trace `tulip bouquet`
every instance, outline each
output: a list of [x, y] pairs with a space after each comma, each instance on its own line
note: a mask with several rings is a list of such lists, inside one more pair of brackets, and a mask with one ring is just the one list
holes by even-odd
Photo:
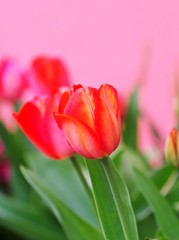
[[[3, 60], [0, 66], [0, 107], [1, 111], [0, 136], [1, 140], [0, 161], [0, 239], [71, 240], [135, 240], [144, 239], [179, 240], [179, 181], [178, 177], [179, 155], [179, 132], [176, 127], [169, 134], [164, 148], [164, 141], [162, 135], [150, 119], [141, 110], [138, 103], [138, 99], [140, 92], [140, 86], [136, 87], [128, 98], [124, 98], [111, 84], [104, 84], [96, 88], [70, 84], [68, 73], [62, 61], [56, 58], [42, 57], [37, 57], [27, 69], [21, 69], [14, 60], [10, 59]], [[142, 119], [147, 126], [153, 139], [152, 151], [148, 152], [142, 150], [139, 143], [139, 123]], [[155, 157], [157, 161], [152, 162]]]

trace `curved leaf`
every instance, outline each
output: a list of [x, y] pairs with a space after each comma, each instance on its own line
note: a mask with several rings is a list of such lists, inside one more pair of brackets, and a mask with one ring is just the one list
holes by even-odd
[[26, 169], [23, 167], [21, 167], [21, 170], [24, 176], [28, 182], [33, 188], [41, 197], [54, 214], [62, 225], [67, 236], [69, 240], [89, 240], [93, 239], [97, 240], [101, 240], [103, 239], [100, 233], [97, 229], [83, 219], [68, 208], [56, 195], [51, 189], [48, 185], [44, 184], [43, 180], [36, 174], [31, 171]]
[[109, 239], [116, 240], [120, 239], [133, 240], [138, 240], [138, 236], [136, 223], [134, 214], [132, 208], [129, 195], [127, 188], [125, 184], [121, 178], [117, 170], [114, 166], [109, 158], [104, 158], [100, 160], [86, 160], [91, 179], [93, 187], [94, 192], [94, 196], [96, 203], [98, 214], [105, 239]]
[[36, 208], [32, 208], [25, 204], [20, 201], [14, 200], [2, 195], [0, 195], [0, 225], [15, 232], [24, 237], [27, 237], [28, 239], [37, 240], [41, 239], [46, 240], [66, 240], [66, 238], [64, 234], [62, 229], [57, 224], [55, 225], [53, 221], [50, 221], [49, 217], [42, 213], [37, 209]]
[[140, 172], [136, 169], [135, 172], [136, 182], [139, 189], [145, 198], [148, 203], [149, 203], [153, 210], [159, 227], [166, 238], [174, 240], [178, 240], [179, 232], [179, 222], [167, 201], [160, 194], [156, 186]]

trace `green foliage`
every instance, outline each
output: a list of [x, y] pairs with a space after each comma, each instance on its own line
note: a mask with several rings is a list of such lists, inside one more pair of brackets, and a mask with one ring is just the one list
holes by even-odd
[[35, 206], [31, 207], [29, 205], [17, 200], [13, 199], [10, 198], [1, 194], [0, 197], [0, 225], [17, 233], [22, 236], [26, 239], [39, 240], [39, 239], [50, 240], [52, 239], [57, 240], [65, 240], [66, 238], [61, 227], [57, 225], [57, 224], [49, 214], [45, 214], [45, 212], [42, 212], [37, 208]]
[[135, 90], [132, 93], [128, 104], [126, 118], [125, 123], [125, 127], [123, 133], [123, 139], [125, 143], [133, 149], [137, 149], [138, 147], [138, 125], [139, 111], [138, 100], [139, 90], [139, 86], [137, 86]]
[[[111, 160], [105, 158], [102, 160], [90, 160], [84, 161], [83, 157], [79, 156], [75, 156], [75, 163], [79, 163], [79, 170], [84, 178], [85, 184], [83, 184], [75, 166], [70, 159], [60, 161], [56, 161], [46, 158], [34, 148], [20, 131], [10, 134], [0, 122], [0, 137], [5, 145], [6, 155], [11, 162], [12, 170], [12, 177], [10, 183], [10, 191], [5, 195], [2, 190], [0, 193], [0, 239], [6, 236], [8, 240], [14, 239], [29, 240], [128, 240], [150, 240], [179, 240], [179, 179], [178, 171], [173, 167], [164, 164], [158, 169], [153, 169], [149, 163], [150, 155], [141, 151], [138, 145], [138, 121], [140, 112], [139, 105], [139, 89], [138, 85], [130, 97], [126, 117], [123, 124], [123, 140], [119, 147], [111, 156]], [[159, 148], [161, 138], [153, 125], [148, 121], [151, 132], [159, 144], [155, 146], [161, 151]]]
[[76, 240], [80, 239], [84, 240], [88, 240], [92, 239], [101, 240], [103, 239], [100, 233], [96, 228], [69, 209], [57, 196], [53, 190], [45, 184], [44, 184], [42, 179], [36, 174], [22, 167], [21, 168], [22, 172], [26, 179], [33, 188], [40, 196], [44, 201], [50, 209], [53, 212], [60, 224], [62, 224], [65, 232], [69, 240]]
[[13, 193], [17, 198], [21, 200], [26, 201], [28, 197], [29, 189], [30, 189], [19, 170], [19, 165], [25, 163], [25, 159], [24, 155], [25, 153], [22, 142], [21, 142], [19, 136], [18, 138], [16, 134], [9, 133], [2, 123], [0, 121], [0, 138], [2, 139], [3, 143], [5, 146], [6, 154], [10, 161], [11, 159], [12, 174], [11, 189]]
[[115, 239], [113, 240], [122, 239], [126, 239], [131, 240], [129, 239], [137, 240], [138, 238], [135, 219], [130, 200], [129, 194], [126, 186], [116, 169], [109, 158], [103, 158], [102, 160], [98, 160], [94, 161], [87, 160], [87, 164], [91, 179], [93, 187], [96, 206], [101, 225], [105, 239]]
[[154, 184], [140, 172], [136, 170], [135, 169], [136, 182], [138, 187], [144, 196], [146, 200], [150, 205], [155, 215], [158, 226], [161, 230], [164, 236], [168, 239], [177, 240], [179, 235], [179, 221], [168, 203], [160, 194], [158, 190]]

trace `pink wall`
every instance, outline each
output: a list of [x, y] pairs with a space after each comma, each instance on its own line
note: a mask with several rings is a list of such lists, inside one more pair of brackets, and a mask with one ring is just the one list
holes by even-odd
[[141, 105], [145, 106], [145, 110], [149, 113], [165, 134], [169, 131], [173, 123], [172, 117], [173, 69], [179, 59], [179, 4], [178, 0], [95, 0], [88, 1], [80, 0], [34, 0], [29, 1], [19, 0], [0, 0], [0, 51], [1, 57], [6, 56], [14, 56], [22, 63], [27, 64], [32, 58], [38, 54], [47, 54], [60, 56], [66, 62], [71, 74], [72, 80], [76, 83], [81, 82], [87, 85], [98, 86], [102, 83], [106, 82], [112, 84], [125, 93], [132, 88], [137, 78], [141, 64], [141, 60], [146, 46], [150, 46], [152, 50], [151, 60], [148, 71], [147, 80], [144, 85], [141, 100]]

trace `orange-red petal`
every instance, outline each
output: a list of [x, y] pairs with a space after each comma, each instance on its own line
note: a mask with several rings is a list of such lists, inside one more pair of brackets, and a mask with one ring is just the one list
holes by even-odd
[[81, 155], [91, 159], [96, 158], [100, 158], [104, 156], [104, 154], [105, 154], [99, 141], [98, 135], [89, 127], [73, 117], [68, 115], [62, 114], [57, 114], [59, 113], [55, 114], [55, 118], [58, 124], [62, 129], [69, 143], [76, 153], [81, 154]]
[[40, 106], [40, 101], [34, 100], [34, 101], [24, 104], [18, 113], [14, 113], [13, 115], [21, 129], [36, 147], [49, 156], [56, 159], [63, 158], [71, 154], [72, 152], [71, 148], [69, 147], [63, 134], [61, 130], [58, 128], [56, 123], [52, 116], [49, 115], [48, 117], [44, 115], [45, 113], [44, 108], [43, 110]]
[[94, 130], [94, 112], [93, 107], [91, 103], [91, 97], [89, 97], [89, 94], [87, 94], [84, 88], [80, 88], [76, 90], [69, 99], [69, 100], [64, 110], [64, 114], [69, 115], [73, 117], [83, 123], [87, 125], [92, 129]]
[[35, 58], [32, 63], [32, 68], [34, 72], [35, 76], [36, 79], [39, 85], [39, 87], [41, 87], [44, 92], [48, 92], [52, 93], [55, 89], [61, 86], [65, 86], [69, 85], [69, 79], [67, 71], [63, 63], [60, 59], [55, 58], [51, 58], [43, 56], [38, 56], [40, 57]]
[[71, 90], [67, 90], [69, 91], [65, 91], [62, 95], [59, 103], [58, 111], [60, 114], [63, 113], [67, 103], [68, 102], [71, 95], [72, 95], [72, 91]]
[[100, 88], [96, 97], [95, 121], [95, 125], [96, 131], [99, 134], [101, 143], [107, 154], [111, 154], [119, 144], [121, 132], [121, 125], [120, 116], [117, 97], [116, 96], [116, 91], [112, 86], [108, 85], [102, 85]]

